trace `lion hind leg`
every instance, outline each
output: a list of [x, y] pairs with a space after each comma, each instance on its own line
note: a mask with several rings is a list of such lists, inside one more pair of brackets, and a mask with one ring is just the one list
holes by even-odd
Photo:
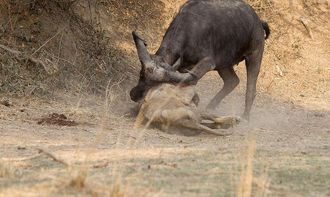
[[198, 123], [194, 125], [191, 125], [195, 128], [194, 129], [200, 130], [206, 133], [215, 135], [220, 136], [227, 136], [232, 134], [233, 133], [227, 130], [219, 129], [213, 129], [206, 126], [202, 124]]
[[238, 124], [241, 122], [239, 121], [241, 121], [239, 117], [227, 116], [222, 116], [224, 117], [219, 117], [213, 118], [214, 124], [221, 128], [225, 128], [225, 129], [233, 127]]

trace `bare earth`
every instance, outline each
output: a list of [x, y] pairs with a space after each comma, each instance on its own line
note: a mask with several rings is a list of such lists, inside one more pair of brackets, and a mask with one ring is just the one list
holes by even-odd
[[[306, 196], [325, 197], [330, 196], [330, 23], [330, 10], [328, 1], [289, 1], [285, 0], [269, 1], [255, 1], [248, 1], [259, 11], [262, 18], [269, 22], [272, 33], [266, 44], [265, 54], [258, 84], [258, 93], [249, 123], [243, 123], [232, 129], [233, 135], [225, 137], [206, 135], [188, 137], [167, 134], [155, 129], [133, 129], [134, 117], [129, 115], [129, 111], [135, 104], [130, 101], [126, 92], [114, 90], [115, 86], [109, 87], [106, 93], [101, 93], [97, 96], [87, 94], [81, 89], [98, 78], [91, 73], [91, 78], [77, 78], [80, 84], [72, 83], [77, 90], [69, 93], [56, 90], [46, 99], [39, 99], [29, 94], [19, 99], [0, 95], [0, 196], [175, 196]], [[95, 16], [116, 50], [111, 57], [104, 55], [110, 66], [119, 57], [130, 61], [118, 63], [118, 72], [136, 80], [139, 66], [130, 32], [138, 27], [150, 44], [148, 48], [154, 51], [157, 47], [167, 25], [171, 20], [178, 8], [184, 1], [164, 0], [160, 1], [102, 1], [94, 10], [90, 8], [90, 1], [78, 1], [72, 9], [75, 14], [89, 23]], [[70, 30], [57, 38], [69, 46], [63, 46], [62, 58], [71, 63], [81, 58], [73, 68], [83, 68], [82, 63], [86, 62], [84, 73], [89, 74], [89, 68], [96, 70], [90, 63], [85, 61], [86, 53], [73, 55], [75, 43], [82, 43], [88, 52], [96, 47], [89, 36], [80, 38], [81, 28], [67, 24], [69, 14], [64, 12], [57, 5], [44, 1], [49, 5], [39, 17], [44, 27], [36, 37], [37, 43], [28, 43], [30, 47], [36, 49], [48, 42], [45, 48], [49, 47], [54, 54], [61, 55], [58, 51], [60, 41], [49, 41], [63, 26]], [[221, 115], [239, 115], [243, 112], [245, 89], [245, 72], [244, 65], [239, 65], [236, 70], [241, 80], [240, 86], [222, 102], [217, 111]], [[202, 100], [201, 109], [205, 106], [221, 87], [222, 82], [215, 72], [209, 72], [198, 85], [198, 92]], [[30, 33], [31, 29], [25, 22], [34, 27], [33, 14], [20, 16], [24, 23], [16, 23], [17, 29], [24, 31], [23, 25]], [[17, 47], [11, 33], [1, 39], [1, 44], [25, 51], [22, 43]], [[24, 68], [19, 64], [12, 68], [5, 60], [2, 67], [15, 73], [15, 68]], [[12, 8], [11, 14], [29, 12], [18, 12], [20, 5]], [[5, 75], [0, 82], [10, 82], [11, 77]], [[13, 76], [18, 79], [26, 79], [25, 75]], [[59, 77], [62, 84], [72, 84]], [[0, 16], [0, 24], [6, 19]], [[133, 70], [136, 76], [127, 72]], [[69, 75], [63, 79], [72, 79]], [[2, 55], [7, 53], [0, 51]]]
[[[0, 131], [1, 138], [0, 157], [0, 196], [23, 196], [67, 195], [104, 195], [147, 196], [233, 196], [252, 192], [254, 196], [330, 196], [330, 178], [330, 110], [312, 110], [270, 98], [269, 96], [260, 94], [257, 98], [250, 123], [244, 123], [233, 129], [234, 135], [227, 137], [218, 137], [207, 135], [188, 137], [167, 134], [153, 129], [133, 130], [134, 119], [125, 116], [111, 115], [112, 105], [105, 103], [106, 99], [91, 97], [81, 97], [81, 99], [65, 95], [57, 98], [57, 102], [28, 99], [11, 101], [13, 106], [7, 107], [1, 104]], [[239, 114], [243, 108], [244, 92], [237, 90], [218, 107], [219, 114]], [[220, 83], [216, 73], [209, 73], [199, 84], [199, 91], [204, 104], [216, 92]], [[75, 126], [38, 125], [39, 119], [53, 113], [65, 114], [69, 121], [73, 120], [79, 125]], [[214, 84], [211, 88], [207, 88], [210, 83]]]

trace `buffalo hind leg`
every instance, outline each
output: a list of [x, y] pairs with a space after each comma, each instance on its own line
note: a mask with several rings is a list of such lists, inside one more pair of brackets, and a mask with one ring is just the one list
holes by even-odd
[[224, 83], [223, 87], [211, 101], [207, 106], [207, 109], [210, 110], [215, 109], [218, 105], [226, 96], [232, 92], [239, 83], [239, 79], [234, 70], [233, 67], [231, 67], [227, 68], [219, 69], [218, 72], [221, 77], [222, 78]]
[[245, 58], [246, 63], [247, 75], [247, 85], [246, 90], [245, 109], [243, 115], [243, 119], [249, 120], [250, 112], [255, 98], [256, 92], [256, 86], [261, 64], [263, 52], [263, 45], [262, 47], [257, 50], [256, 50], [250, 55]]

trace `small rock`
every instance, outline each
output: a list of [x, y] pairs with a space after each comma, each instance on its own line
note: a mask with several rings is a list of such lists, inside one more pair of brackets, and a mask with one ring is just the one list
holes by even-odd
[[325, 117], [325, 114], [321, 113], [314, 113], [315, 118], [316, 117], [323, 118]]
[[19, 146], [18, 145], [17, 150], [26, 150], [26, 147]]
[[6, 106], [6, 107], [10, 107], [13, 106], [12, 102], [7, 99], [4, 99], [0, 101], [0, 104]]

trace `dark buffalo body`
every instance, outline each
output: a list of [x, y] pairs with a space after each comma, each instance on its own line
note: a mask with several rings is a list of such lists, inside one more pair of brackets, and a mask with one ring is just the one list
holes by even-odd
[[259, 18], [251, 7], [243, 1], [229, 0], [190, 0], [183, 6], [178, 14], [170, 25], [165, 35], [162, 43], [156, 55], [163, 57], [165, 61], [171, 65], [181, 56], [183, 66], [191, 66], [197, 63], [204, 58], [210, 56], [214, 59], [217, 68], [230, 67], [240, 62], [259, 45], [263, 45], [264, 39], [264, 30], [261, 22]]
[[[247, 73], [247, 84], [246, 103], [244, 117], [248, 118], [255, 95], [256, 89], [256, 84], [260, 68], [264, 47], [264, 43], [269, 34], [269, 28], [267, 23], [260, 20], [260, 19], [251, 6], [240, 0], [188, 0], [182, 7], [170, 25], [156, 54], [146, 59], [147, 55], [141, 55], [147, 51], [141, 43], [138, 36], [134, 37], [142, 65], [150, 65], [150, 61], [156, 66], [160, 66], [170, 70], [175, 63], [180, 59], [180, 63], [177, 69], [183, 74], [168, 73], [165, 78], [158, 81], [146, 79], [144, 75], [144, 69], [141, 71], [139, 83], [131, 92], [131, 96], [132, 100], [136, 101], [143, 98], [144, 92], [150, 87], [159, 82], [168, 82], [172, 83], [197, 81], [207, 72], [211, 70], [216, 70], [224, 82], [224, 86], [221, 90], [212, 100], [208, 106], [210, 108], [215, 108], [223, 98], [231, 92], [238, 84], [239, 80], [232, 67], [245, 59], [246, 63]], [[188, 77], [183, 73], [188, 71], [192, 77]]]

